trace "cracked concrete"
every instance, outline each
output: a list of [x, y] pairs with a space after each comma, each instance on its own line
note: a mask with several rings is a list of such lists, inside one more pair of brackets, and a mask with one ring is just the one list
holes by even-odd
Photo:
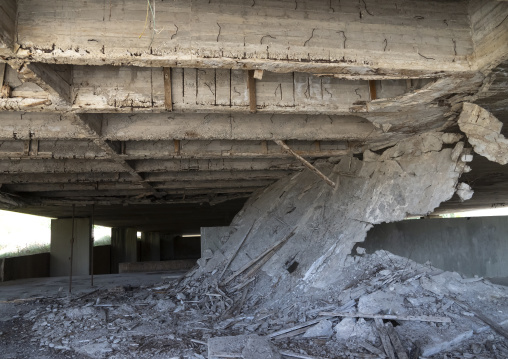
[[504, 165], [508, 163], [508, 140], [501, 133], [503, 123], [488, 111], [475, 104], [469, 103], [464, 103], [462, 111], [458, 121], [460, 129], [465, 133], [475, 152], [487, 158], [491, 161]]

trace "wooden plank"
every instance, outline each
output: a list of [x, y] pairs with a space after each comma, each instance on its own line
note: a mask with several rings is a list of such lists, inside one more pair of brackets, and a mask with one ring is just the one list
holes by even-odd
[[4, 82], [5, 75], [6, 71], [6, 63], [0, 63], [0, 89], [3, 86]]
[[257, 111], [256, 92], [256, 80], [254, 77], [254, 70], [249, 70], [248, 73], [248, 80], [249, 100], [249, 108], [251, 113], [255, 113]]
[[295, 152], [288, 146], [287, 146], [285, 142], [280, 140], [275, 140], [275, 142], [285, 150], [293, 155], [309, 169], [321, 178], [329, 185], [333, 188], [337, 187], [336, 186], [336, 183], [331, 180], [309, 162]]
[[383, 323], [382, 319], [376, 318], [375, 321], [376, 327], [378, 331], [384, 350], [389, 359], [396, 359], [393, 347], [392, 346], [389, 338]]
[[354, 318], [382, 319], [387, 320], [412, 321], [432, 322], [443, 323], [449, 323], [451, 322], [450, 318], [446, 317], [420, 316], [410, 316], [392, 315], [374, 314], [352, 313], [326, 312], [321, 312], [320, 315], [327, 316], [349, 317]]
[[166, 67], [163, 69], [164, 79], [165, 103], [165, 106], [166, 110], [171, 111], [173, 110], [172, 95], [172, 91], [171, 72], [171, 68]]
[[377, 97], [376, 85], [376, 81], [372, 80], [370, 80], [369, 83], [370, 95], [370, 99], [371, 101], [376, 99]]
[[388, 335], [397, 354], [398, 358], [399, 359], [409, 359], [405, 349], [404, 348], [397, 333], [395, 331], [391, 323], [387, 323], [385, 327]]

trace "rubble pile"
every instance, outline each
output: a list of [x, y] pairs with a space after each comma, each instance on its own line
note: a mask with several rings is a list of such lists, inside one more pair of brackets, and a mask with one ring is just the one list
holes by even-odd
[[189, 275], [178, 283], [174, 281], [147, 287], [117, 287], [112, 290], [98, 289], [77, 297], [58, 296], [31, 301], [2, 304], [4, 308], [11, 306], [10, 318], [2, 318], [18, 328], [18, 332], [3, 332], [1, 348], [8, 341], [24, 341], [42, 353], [47, 352], [52, 357], [109, 358], [311, 358], [508, 358], [508, 339], [502, 335], [508, 326], [508, 288], [495, 285], [481, 278], [463, 278], [457, 273], [444, 272], [383, 251], [352, 257], [333, 287], [313, 290], [311, 294], [297, 288], [292, 295], [272, 301], [252, 296], [246, 300], [247, 287], [237, 295], [195, 280]]

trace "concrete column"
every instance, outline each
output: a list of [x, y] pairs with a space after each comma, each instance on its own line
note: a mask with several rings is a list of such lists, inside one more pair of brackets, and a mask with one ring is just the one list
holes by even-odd
[[[70, 269], [70, 261], [72, 230], [72, 219], [55, 219], [51, 221], [51, 235], [50, 258], [50, 276], [65, 276], [69, 275]], [[91, 223], [89, 218], [76, 218], [74, 227], [73, 266], [73, 275], [90, 275], [90, 245], [89, 241], [91, 229]]]
[[174, 238], [178, 235], [174, 234], [160, 234], [160, 257], [162, 261], [171, 260], [175, 259], [174, 248]]
[[147, 261], [161, 261], [161, 249], [160, 236], [158, 232], [143, 232], [141, 236], [141, 248], [140, 259], [142, 262]]
[[117, 227], [112, 229], [111, 234], [111, 273], [119, 273], [118, 264], [124, 262], [136, 262], [138, 258], [137, 241], [137, 232], [134, 228]]
[[[223, 243], [229, 238], [231, 227], [201, 227], [201, 257], [203, 257], [204, 252], [207, 250], [211, 250], [213, 253], [221, 247]], [[224, 238], [224, 242], [221, 240]]]

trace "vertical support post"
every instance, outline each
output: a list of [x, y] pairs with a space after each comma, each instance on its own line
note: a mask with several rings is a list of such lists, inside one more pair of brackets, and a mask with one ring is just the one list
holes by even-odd
[[173, 111], [172, 98], [171, 77], [171, 68], [164, 67], [163, 69], [164, 79], [165, 103], [165, 107], [167, 111]]
[[72, 207], [72, 224], [71, 245], [70, 262], [70, 266], [69, 285], [69, 293], [73, 292], [72, 291], [72, 287], [73, 259], [73, 252], [74, 242], [75, 222], [75, 204], [73, 204]]
[[250, 111], [251, 113], [255, 113], [257, 112], [256, 91], [256, 80], [254, 77], [254, 70], [248, 70], [248, 80], [249, 100]]
[[4, 85], [4, 81], [6, 70], [6, 63], [0, 63], [0, 88]]
[[371, 80], [369, 81], [370, 99], [371, 101], [375, 100], [377, 97], [376, 82], [375, 80]]
[[94, 210], [95, 205], [93, 203], [92, 206], [91, 225], [90, 235], [91, 249], [91, 261], [90, 265], [91, 271], [91, 285], [93, 288], [94, 284]]

